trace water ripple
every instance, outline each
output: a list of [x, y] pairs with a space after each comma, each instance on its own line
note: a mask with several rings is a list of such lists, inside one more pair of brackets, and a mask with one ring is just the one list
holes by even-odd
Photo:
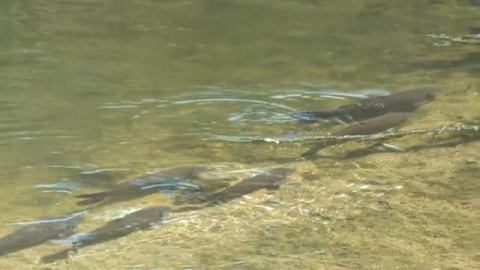
[[242, 99], [230, 98], [220, 98], [218, 99], [201, 99], [191, 100], [177, 101], [173, 103], [176, 104], [181, 104], [202, 103], [223, 102], [238, 102], [255, 103], [267, 105], [279, 108], [286, 109], [292, 111], [296, 111], [296, 110], [285, 105], [281, 104], [263, 101], [257, 100]]

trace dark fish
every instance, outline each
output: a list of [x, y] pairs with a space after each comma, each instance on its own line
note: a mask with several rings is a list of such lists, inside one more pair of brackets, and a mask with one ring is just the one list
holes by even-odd
[[[376, 134], [382, 132], [399, 125], [409, 120], [413, 115], [413, 113], [403, 112], [393, 112], [395, 113], [390, 113], [377, 117], [364, 121], [357, 123], [333, 133], [333, 135], [337, 136], [358, 135], [369, 135]], [[301, 157], [306, 158], [311, 158], [316, 156], [318, 151], [322, 149], [331, 145], [332, 144], [327, 142], [315, 145], [310, 149], [301, 155]]]
[[470, 35], [480, 35], [480, 25], [479, 27], [475, 27], [471, 26], [473, 27], [469, 27], [469, 31], [468, 31]]
[[42, 258], [42, 262], [47, 263], [51, 263], [58, 260], [68, 258], [70, 252], [74, 252], [81, 248], [109, 241], [126, 236], [138, 230], [147, 230], [165, 218], [170, 210], [170, 208], [165, 206], [154, 206], [141, 209], [123, 217], [109, 222], [103, 226], [90, 232], [73, 236], [74, 240], [72, 241], [73, 247], [54, 254], [49, 255]]
[[413, 113], [405, 112], [397, 112], [393, 113], [390, 113], [354, 124], [348, 127], [338, 131], [332, 134], [336, 136], [357, 135], [367, 135], [376, 134], [387, 130], [391, 128], [401, 124], [409, 120], [413, 115]]
[[163, 170], [155, 173], [142, 176], [119, 184], [113, 189], [109, 191], [78, 195], [74, 197], [79, 198], [86, 199], [76, 203], [79, 205], [87, 205], [96, 203], [110, 197], [116, 200], [126, 200], [140, 197], [155, 193], [160, 189], [171, 188], [177, 188], [183, 186], [189, 188], [197, 188], [195, 185], [182, 182], [180, 181], [198, 177], [199, 173], [204, 172], [207, 168], [203, 166], [186, 166], [184, 167], [179, 167]]
[[418, 107], [435, 99], [436, 95], [441, 91], [439, 88], [431, 87], [425, 87], [416, 89], [393, 93], [390, 95], [383, 96], [366, 99], [354, 104], [350, 104], [344, 105], [334, 110], [328, 111], [324, 111], [296, 112], [292, 114], [293, 117], [298, 119], [311, 121], [326, 118], [331, 118], [336, 117], [347, 122], [364, 120], [379, 116], [392, 112], [414, 112]]
[[[277, 190], [295, 170], [290, 168], [275, 168], [269, 170], [263, 171], [255, 175], [243, 179], [239, 182], [219, 192], [211, 194], [208, 194], [196, 201], [192, 203], [212, 202], [205, 207], [212, 207], [221, 204], [262, 189]], [[175, 211], [179, 212], [189, 210], [200, 209], [203, 207], [197, 208], [186, 207]]]
[[276, 168], [267, 170], [253, 176], [248, 177], [233, 185], [213, 195], [213, 198], [217, 200], [229, 201], [234, 199], [261, 189], [278, 190], [281, 184], [283, 184], [289, 176], [295, 172], [295, 170], [290, 168]]
[[83, 214], [86, 212], [80, 212], [67, 216], [63, 216], [41, 220], [33, 222], [30, 224], [20, 228], [8, 235], [0, 239], [0, 256], [2, 256], [28, 248], [42, 244], [50, 240], [58, 239], [72, 235], [76, 226], [83, 220]]

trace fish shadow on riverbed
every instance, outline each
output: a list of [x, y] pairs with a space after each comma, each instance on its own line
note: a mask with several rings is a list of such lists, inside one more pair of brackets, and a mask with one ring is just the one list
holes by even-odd
[[[313, 161], [321, 159], [337, 160], [341, 161], [342, 160], [361, 158], [371, 155], [383, 153], [403, 153], [416, 152], [428, 149], [438, 148], [455, 147], [459, 145], [480, 141], [480, 137], [477, 131], [475, 134], [458, 134], [452, 135], [447, 138], [434, 138], [430, 140], [430, 142], [423, 143], [403, 149], [387, 143], [389, 139], [383, 139], [375, 142], [367, 146], [357, 150], [350, 151], [341, 156], [323, 155], [317, 155], [306, 158], [279, 158], [271, 161], [280, 164], [296, 162]], [[331, 143], [327, 146], [332, 146], [339, 145], [340, 143]], [[341, 142], [342, 144], [348, 142]]]
[[[399, 153], [416, 152], [427, 149], [438, 148], [455, 147], [459, 145], [466, 144], [473, 142], [480, 141], [480, 137], [478, 134], [471, 136], [461, 134], [461, 135], [441, 140], [437, 138], [432, 142], [428, 143], [424, 143], [417, 145], [404, 149], [397, 149], [390, 147], [383, 147], [381, 142], [375, 144], [364, 148], [349, 152], [342, 157], [330, 157], [338, 160], [344, 160], [351, 159], [360, 158], [375, 154], [382, 153]], [[379, 151], [379, 146], [383, 148]]]
[[[452, 133], [447, 133], [448, 137], [440, 136], [445, 126], [429, 131], [421, 131], [419, 135], [424, 136], [430, 134], [431, 138], [426, 142], [403, 149], [394, 145], [387, 144], [389, 140], [405, 136], [413, 136], [414, 134], [409, 135], [400, 133], [384, 134], [375, 134], [373, 138], [366, 139], [371, 136], [356, 139], [354, 138], [350, 139], [339, 137], [336, 140], [335, 137], [329, 138], [313, 144], [322, 146], [320, 147], [314, 146], [315, 151], [330, 147], [335, 147], [344, 144], [360, 144], [358, 145], [370, 144], [360, 149], [351, 151], [338, 155], [322, 155], [322, 151], [317, 154], [305, 157], [300, 157], [296, 156], [292, 157], [267, 158], [267, 161], [278, 164], [283, 164], [320, 160], [342, 160], [358, 158], [380, 153], [403, 153], [420, 151], [424, 149], [450, 147], [454, 147], [462, 144], [466, 144], [480, 140], [480, 135], [474, 121], [472, 121], [473, 126], [466, 126], [457, 130], [455, 127], [450, 127], [451, 131], [456, 131]], [[249, 158], [248, 162], [253, 163], [265, 162], [265, 158], [262, 158], [257, 155]], [[447, 131], [450, 129], [447, 127]]]

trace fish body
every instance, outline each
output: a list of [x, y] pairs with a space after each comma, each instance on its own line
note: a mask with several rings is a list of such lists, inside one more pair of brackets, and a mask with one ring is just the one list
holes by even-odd
[[358, 103], [343, 105], [334, 110], [326, 111], [318, 111], [296, 112], [291, 115], [294, 117], [302, 120], [311, 121], [320, 119], [337, 117], [345, 122], [360, 121], [380, 116], [392, 112], [412, 112], [422, 105], [435, 99], [436, 96], [441, 90], [435, 87], [425, 87], [393, 93], [389, 95], [376, 97], [371, 98], [359, 101]]
[[125, 216], [125, 217], [113, 220], [105, 224], [105, 225], [90, 232], [77, 235], [72, 242], [73, 244], [73, 248], [64, 250], [44, 257], [42, 258], [42, 262], [47, 263], [51, 263], [58, 260], [68, 258], [70, 252], [75, 251], [81, 248], [105, 242], [126, 236], [136, 231], [149, 229], [155, 224], [165, 218], [170, 210], [170, 208], [165, 206], [154, 206], [141, 209]]
[[[333, 133], [333, 135], [338, 136], [366, 135], [370, 135], [380, 133], [399, 125], [407, 121], [413, 117], [413, 113], [407, 112], [394, 112], [390, 113], [357, 123]], [[330, 142], [326, 142], [324, 143], [320, 143], [315, 145], [301, 155], [302, 158], [310, 159], [316, 157], [319, 150], [327, 147], [333, 144]]]
[[253, 176], [245, 178], [239, 182], [217, 193], [213, 194], [212, 198], [215, 200], [229, 201], [234, 199], [254, 192], [258, 190], [264, 189], [273, 190], [277, 190], [295, 170], [290, 168], [276, 168], [264, 171], [263, 171]]
[[472, 26], [471, 28], [470, 26], [468, 31], [470, 35], [480, 35], [480, 27], [478, 27]]
[[169, 211], [169, 207], [163, 206], [154, 206], [141, 209], [118, 219], [112, 220], [103, 226], [92, 231], [86, 234], [86, 237], [81, 237], [79, 241], [74, 243], [77, 248], [96, 244], [117, 238], [125, 236], [135, 231], [148, 229], [158, 222], [165, 218]]
[[413, 117], [413, 113], [405, 112], [395, 112], [393, 113], [388, 113], [384, 115], [372, 118], [371, 119], [354, 124], [346, 128], [340, 130], [334, 133], [335, 136], [358, 135], [370, 135], [380, 133], [394, 127], [399, 125], [407, 121]]
[[[275, 168], [263, 171], [253, 176], [247, 177], [235, 184], [217, 193], [209, 194], [202, 193], [188, 199], [188, 203], [192, 203], [196, 204], [210, 202], [206, 207], [212, 207], [221, 204], [262, 189], [277, 190], [295, 170], [290, 168]], [[180, 212], [203, 209], [205, 207], [192, 207], [188, 206], [175, 210], [175, 212]]]
[[177, 167], [163, 170], [155, 173], [142, 176], [119, 184], [110, 191], [78, 195], [74, 197], [85, 199], [76, 203], [79, 205], [88, 205], [96, 203], [110, 197], [119, 200], [125, 200], [144, 196], [155, 193], [162, 188], [186, 186], [190, 188], [195, 187], [194, 185], [183, 183], [180, 181], [196, 178], [199, 174], [207, 169], [205, 166], [185, 166], [183, 167]]
[[18, 229], [6, 236], [0, 239], [0, 256], [2, 256], [28, 248], [42, 244], [50, 240], [58, 239], [72, 235], [76, 226], [83, 220], [83, 214], [86, 212], [82, 212], [67, 216], [63, 216], [52, 218], [36, 221]]

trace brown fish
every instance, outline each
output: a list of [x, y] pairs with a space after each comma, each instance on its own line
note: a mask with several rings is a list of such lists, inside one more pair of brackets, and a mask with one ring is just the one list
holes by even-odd
[[338, 131], [334, 133], [335, 136], [358, 135], [367, 135], [376, 134], [387, 130], [391, 128], [399, 125], [409, 120], [413, 115], [413, 113], [405, 112], [396, 112], [394, 113], [390, 113], [354, 124], [348, 127]]
[[[399, 125], [409, 120], [413, 115], [413, 113], [405, 112], [393, 112], [395, 113], [390, 113], [377, 117], [364, 121], [357, 123], [333, 133], [333, 135], [337, 136], [358, 135], [370, 135], [380, 133], [394, 127]], [[332, 144], [327, 142], [315, 145], [310, 149], [301, 155], [301, 157], [306, 158], [311, 158], [316, 156], [318, 151], [322, 149], [331, 145]]]
[[74, 252], [81, 248], [105, 242], [126, 236], [136, 231], [149, 229], [157, 223], [165, 218], [170, 210], [170, 208], [165, 206], [154, 206], [141, 209], [123, 217], [109, 222], [103, 226], [90, 232], [81, 234], [77, 234], [72, 242], [73, 243], [73, 247], [42, 258], [42, 262], [47, 263], [51, 263], [58, 260], [68, 258], [70, 252], [74, 251]]
[[0, 256], [2, 256], [28, 248], [42, 244], [50, 240], [58, 239], [72, 235], [76, 226], [83, 220], [83, 215], [85, 212], [78, 213], [67, 216], [63, 216], [41, 220], [33, 222], [30, 224], [20, 228], [8, 235], [0, 239]]
[[470, 35], [480, 35], [480, 26], [478, 27], [476, 27], [472, 26], [471, 28], [470, 26], [468, 31]]
[[344, 105], [334, 110], [328, 111], [318, 111], [296, 112], [292, 114], [293, 117], [308, 121], [312, 121], [324, 118], [330, 118], [337, 117], [344, 121], [350, 122], [352, 121], [360, 121], [383, 115], [392, 112], [412, 112], [422, 105], [435, 99], [436, 96], [441, 90], [435, 87], [426, 87], [393, 93], [390, 95], [376, 97], [363, 100], [357, 103]]
[[[211, 194], [207, 194], [196, 201], [192, 203], [212, 202], [205, 207], [212, 207], [221, 204], [262, 189], [277, 190], [295, 170], [290, 168], [281, 168], [275, 168], [263, 171], [255, 175], [243, 179], [239, 182], [219, 192]], [[201, 209], [204, 207], [195, 208], [187, 207], [185, 208], [181, 208], [175, 212], [178, 212]]]
[[283, 184], [289, 176], [295, 172], [295, 170], [290, 168], [273, 168], [259, 173], [253, 176], [248, 177], [233, 185], [217, 193], [212, 196], [215, 200], [229, 201], [234, 199], [261, 189], [278, 190], [281, 184]]
[[142, 176], [119, 184], [110, 191], [78, 195], [74, 197], [86, 199], [76, 203], [79, 205], [87, 205], [99, 202], [107, 198], [111, 198], [115, 200], [127, 200], [144, 196], [158, 192], [159, 189], [171, 187], [176, 188], [183, 186], [190, 188], [196, 188], [195, 185], [182, 182], [182, 181], [198, 177], [199, 174], [208, 169], [203, 166], [185, 166], [183, 167], [177, 167], [163, 170], [155, 173]]

